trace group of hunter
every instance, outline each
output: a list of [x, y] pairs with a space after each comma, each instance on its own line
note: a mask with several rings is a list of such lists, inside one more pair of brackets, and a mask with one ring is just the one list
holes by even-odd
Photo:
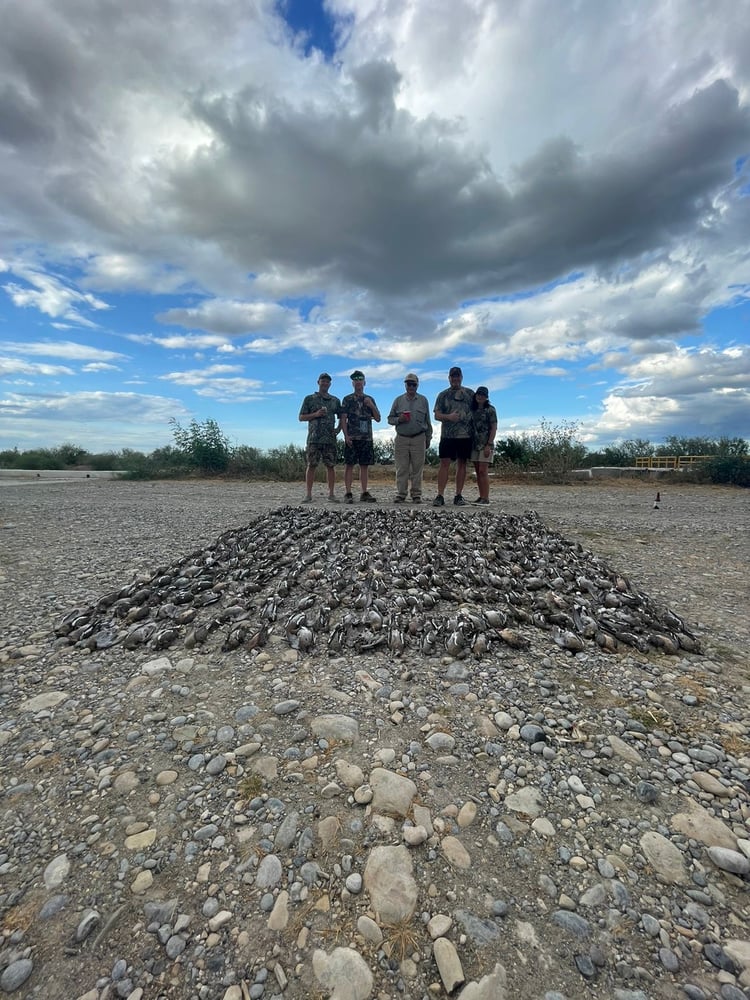
[[[380, 422], [381, 413], [373, 397], [365, 392], [366, 378], [361, 370], [351, 372], [352, 391], [341, 400], [330, 393], [332, 377], [324, 371], [317, 379], [318, 390], [304, 398], [298, 420], [308, 423], [304, 504], [311, 502], [316, 469], [322, 463], [326, 469], [329, 502], [338, 503], [335, 487], [336, 437], [341, 431], [345, 442], [344, 503], [354, 503], [352, 489], [355, 466], [359, 466], [360, 503], [376, 503], [376, 498], [368, 491], [369, 467], [374, 464], [373, 421]], [[454, 506], [468, 504], [463, 495], [468, 461], [473, 463], [477, 478], [478, 496], [472, 504], [482, 506], [489, 504], [489, 466], [493, 460], [498, 413], [490, 402], [488, 387], [480, 386], [474, 391], [464, 386], [461, 368], [454, 365], [448, 373], [449, 387], [437, 394], [432, 415], [441, 425], [437, 490], [432, 506], [445, 506], [444, 494], [453, 462], [456, 466]], [[430, 445], [433, 431], [428, 399], [418, 392], [419, 377], [410, 372], [404, 379], [405, 391], [393, 400], [387, 420], [395, 429], [395, 448], [396, 492], [393, 503], [404, 504], [409, 497], [414, 504], [422, 503], [422, 482], [425, 454]]]

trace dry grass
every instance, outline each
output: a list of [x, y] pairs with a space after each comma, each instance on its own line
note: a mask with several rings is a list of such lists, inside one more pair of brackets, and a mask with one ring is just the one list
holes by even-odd
[[[334, 816], [335, 824], [334, 832], [330, 836], [327, 842], [324, 844], [320, 842], [319, 837], [316, 838], [316, 855], [323, 860], [328, 860], [338, 854], [338, 844], [343, 831], [343, 826], [341, 821], [338, 816]], [[323, 817], [329, 819], [332, 817]]]
[[256, 842], [248, 840], [241, 843], [238, 849], [238, 854], [242, 863], [246, 862], [250, 857], [254, 855], [260, 858], [265, 856], [267, 852]]
[[57, 771], [63, 766], [63, 760], [61, 754], [56, 751], [43, 756], [35, 762], [33, 768], [25, 768], [25, 770], [31, 770], [39, 772]]
[[655, 705], [647, 708], [640, 706], [632, 706], [629, 710], [630, 717], [634, 720], [641, 723], [646, 729], [650, 731], [656, 728], [674, 732], [675, 726], [674, 722], [668, 712], [660, 706]]
[[16, 931], [21, 931], [25, 933], [33, 923], [37, 915], [38, 903], [34, 900], [28, 899], [13, 907], [4, 914], [2, 922], [2, 928], [4, 933], [9, 935]]
[[741, 757], [750, 755], [750, 742], [747, 738], [737, 735], [730, 735], [719, 740], [724, 752], [733, 757]]
[[691, 676], [683, 675], [677, 678], [676, 684], [698, 699], [699, 703], [709, 698], [709, 692], [705, 684], [705, 674], [699, 672]]
[[302, 929], [308, 922], [317, 902], [317, 898], [311, 895], [306, 901], [295, 908], [293, 915], [285, 931], [296, 938]]
[[396, 958], [400, 962], [413, 953], [418, 950], [420, 940], [419, 927], [411, 917], [395, 923], [383, 925], [384, 940], [383, 949], [388, 956]]
[[317, 895], [309, 897], [306, 902], [297, 907], [286, 931], [295, 941], [303, 927], [307, 926], [310, 931], [310, 936], [318, 939], [328, 947], [335, 947], [352, 936], [352, 930], [347, 921], [342, 920], [343, 914], [341, 910], [332, 906], [327, 911], [320, 908], [319, 904], [328, 893], [322, 892]]
[[321, 763], [325, 763], [340, 749], [349, 745], [342, 740], [330, 739], [327, 747], [323, 749], [317, 748], [316, 751], [316, 755]]
[[264, 785], [263, 780], [259, 774], [252, 772], [243, 776], [238, 783], [237, 788], [241, 801], [250, 801], [262, 793]]

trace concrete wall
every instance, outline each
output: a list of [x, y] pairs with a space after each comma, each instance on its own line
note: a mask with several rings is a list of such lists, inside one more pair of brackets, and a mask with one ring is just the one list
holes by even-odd
[[16, 482], [28, 482], [39, 480], [60, 482], [60, 481], [94, 479], [116, 479], [121, 473], [114, 471], [50, 470], [0, 469], [0, 484]]
[[672, 475], [678, 470], [655, 468], [623, 467], [593, 467], [589, 469], [574, 470], [570, 475], [575, 478], [585, 479], [602, 478], [635, 478], [647, 480]]

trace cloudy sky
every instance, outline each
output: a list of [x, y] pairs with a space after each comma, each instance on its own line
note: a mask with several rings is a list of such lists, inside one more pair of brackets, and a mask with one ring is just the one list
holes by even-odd
[[750, 0], [324, 0], [0, 0], [0, 449], [77, 444], [94, 451], [127, 447], [149, 451], [172, 441], [169, 420], [215, 419], [233, 442], [266, 448], [305, 440], [298, 405], [326, 369], [339, 397], [352, 389], [347, 374], [361, 367], [382, 410], [388, 408], [407, 371], [415, 370], [430, 401], [446, 384], [449, 365], [462, 364], [466, 385], [488, 384], [506, 437], [547, 421], [578, 421], [589, 448], [638, 436], [658, 443], [668, 435], [750, 436]]

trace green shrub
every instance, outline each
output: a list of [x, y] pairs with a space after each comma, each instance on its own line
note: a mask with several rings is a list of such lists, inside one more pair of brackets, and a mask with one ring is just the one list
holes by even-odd
[[[183, 472], [187, 469], [187, 465], [184, 454], [176, 448], [171, 445], [167, 445], [163, 447], [155, 450], [147, 456], [143, 456], [153, 467], [170, 473], [177, 469]], [[138, 456], [143, 453], [138, 452], [128, 452], [129, 455]]]
[[35, 449], [21, 453], [22, 463], [15, 468], [20, 468], [38, 470], [62, 470], [65, 466], [56, 449]]
[[290, 444], [286, 446], [272, 449], [267, 453], [269, 466], [275, 476], [283, 481], [293, 481], [300, 480], [304, 477], [306, 465], [306, 449]]
[[395, 458], [395, 439], [391, 438], [386, 440], [375, 440], [373, 444], [375, 464], [390, 464], [394, 462]]
[[654, 448], [649, 440], [635, 439], [611, 445], [598, 452], [588, 452], [584, 459], [582, 467], [589, 468], [596, 466], [617, 467], [631, 467], [636, 465], [636, 459], [642, 457], [651, 457], [654, 453]]
[[187, 428], [183, 428], [176, 419], [172, 418], [170, 422], [176, 447], [184, 458], [188, 466], [204, 474], [211, 475], [225, 472], [229, 463], [230, 453], [229, 442], [216, 421], [209, 418], [200, 423], [193, 418]]
[[121, 463], [121, 454], [118, 452], [105, 452], [101, 453], [87, 454], [86, 459], [87, 466], [93, 471], [101, 471], [118, 470], [122, 468]]
[[[231, 446], [215, 420], [191, 421], [186, 429], [171, 419], [174, 444], [158, 448], [148, 455], [131, 449], [93, 454], [76, 445], [65, 443], [54, 448], [41, 448], [20, 452], [17, 447], [0, 451], [0, 469], [56, 470], [83, 464], [95, 471], [112, 469], [131, 479], [179, 478], [194, 475], [226, 475], [239, 478], [275, 480], [285, 482], [303, 480], [306, 463], [306, 448], [291, 444], [266, 450], [247, 445]], [[706, 438], [670, 437], [663, 446], [653, 446], [649, 441], [627, 440], [594, 453], [588, 452], [578, 438], [578, 423], [565, 421], [555, 425], [543, 418], [538, 430], [497, 440], [494, 461], [503, 475], [536, 473], [551, 481], [563, 481], [574, 468], [596, 465], [632, 466], [639, 456], [676, 454], [710, 455], [714, 457], [680, 474], [686, 481], [750, 486], [750, 466], [748, 442], [741, 438]], [[375, 463], [389, 462], [393, 460], [394, 440], [374, 441]], [[426, 451], [426, 465], [435, 467], [439, 464], [438, 449], [433, 445]], [[344, 463], [344, 442], [339, 438], [336, 451], [338, 465]], [[322, 466], [318, 474], [326, 475]]]
[[154, 465], [152, 460], [152, 456], [147, 456], [141, 452], [126, 448], [122, 450], [119, 461], [119, 468], [123, 473], [123, 478], [130, 479], [143, 479], [154, 478]]
[[63, 467], [75, 467], [85, 463], [88, 455], [87, 451], [82, 447], [69, 443], [63, 443], [53, 450], [62, 463]]
[[747, 456], [749, 451], [748, 441], [738, 437], [732, 438], [723, 437], [718, 440], [717, 445], [715, 450], [715, 454], [722, 457], [727, 456]]
[[666, 438], [664, 444], [657, 446], [655, 452], [656, 456], [710, 455], [715, 454], [717, 447], [717, 442], [713, 439], [705, 437], [691, 437], [670, 435]]
[[689, 481], [703, 483], [725, 484], [743, 487], [750, 487], [750, 459], [742, 456], [725, 455], [727, 456], [718, 456], [695, 465], [684, 472], [684, 478]]
[[497, 441], [495, 447], [495, 456], [500, 458], [503, 463], [522, 469], [527, 469], [532, 462], [532, 451], [526, 436], [513, 436]]
[[226, 471], [228, 475], [242, 477], [256, 477], [261, 474], [264, 461], [263, 453], [255, 447], [242, 445], [232, 449], [227, 464]]
[[577, 438], [579, 424], [575, 422], [563, 421], [556, 426], [542, 417], [538, 430], [500, 441], [495, 447], [501, 459], [521, 470], [538, 472], [551, 481], [561, 481], [574, 469], [581, 466], [587, 454], [585, 446]]

